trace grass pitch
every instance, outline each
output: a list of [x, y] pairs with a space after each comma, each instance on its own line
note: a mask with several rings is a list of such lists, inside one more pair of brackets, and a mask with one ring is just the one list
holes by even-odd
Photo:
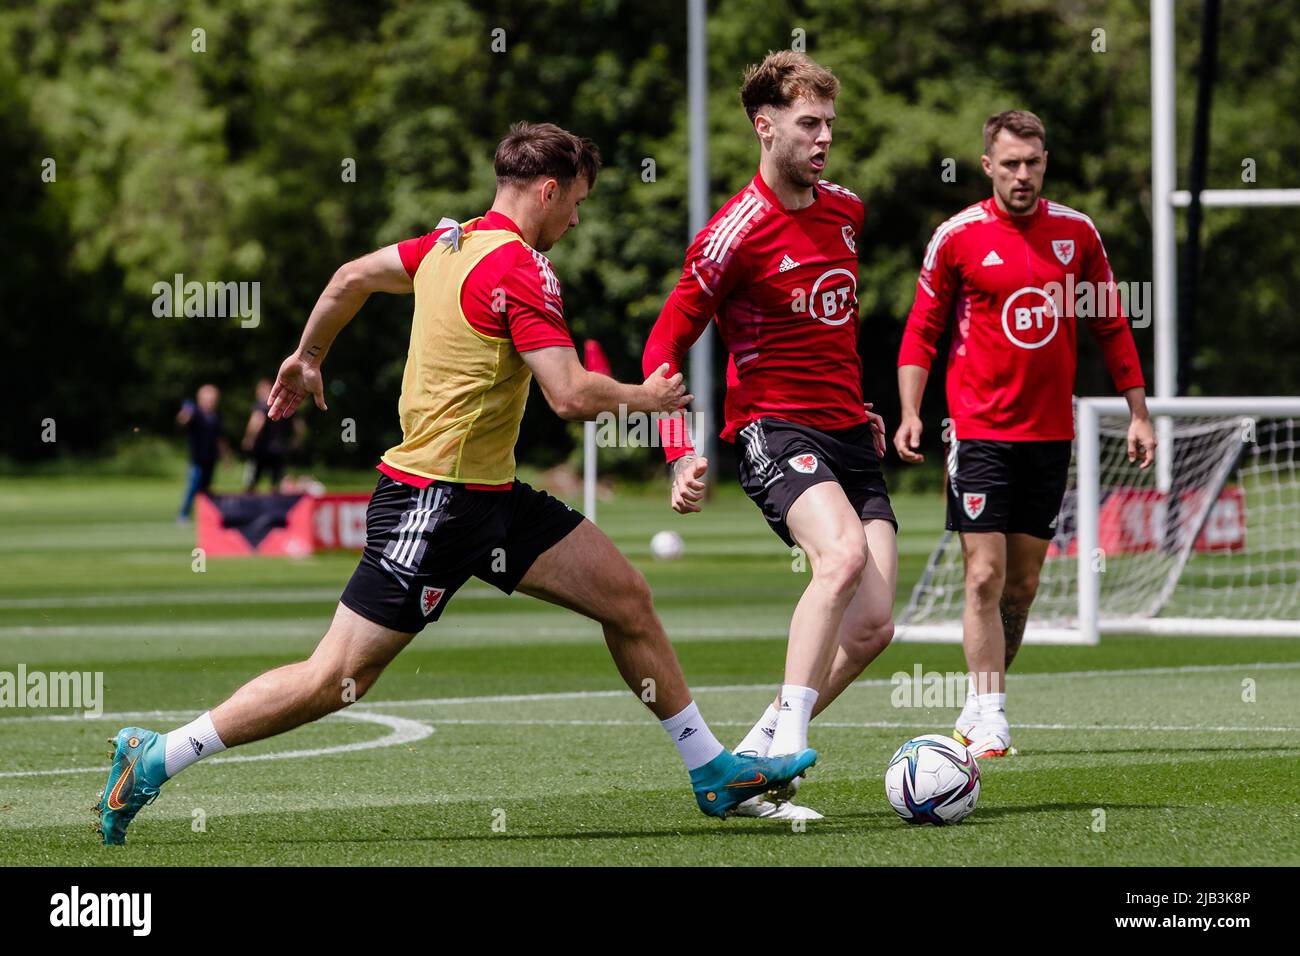
[[[104, 715], [33, 709], [0, 711], [0, 839], [4, 863], [37, 865], [832, 864], [1294, 865], [1300, 862], [1300, 641], [1281, 639], [1106, 638], [1100, 648], [1026, 647], [1010, 680], [1010, 715], [1020, 756], [982, 764], [983, 788], [975, 814], [957, 828], [919, 828], [900, 822], [883, 798], [883, 766], [895, 747], [918, 732], [950, 730], [954, 709], [893, 707], [895, 672], [964, 670], [959, 646], [896, 643], [812, 728], [820, 759], [800, 795], [828, 816], [802, 831], [758, 820], [709, 820], [696, 811], [681, 764], [653, 718], [621, 686], [596, 626], [569, 613], [472, 582], [392, 666], [368, 697], [346, 712], [284, 736], [210, 759], [172, 780], [132, 826], [126, 849], [98, 846], [90, 812], [107, 770], [105, 738], [127, 722], [167, 731], [214, 704], [255, 673], [307, 655], [325, 628], [356, 557], [343, 553], [300, 560], [210, 559], [203, 574], [191, 571], [193, 532], [170, 521], [179, 491], [171, 482], [42, 478], [0, 482], [0, 670], [103, 671]], [[646, 573], [703, 713], [725, 743], [734, 744], [765, 706], [779, 682], [788, 618], [806, 579], [748, 501], [728, 489], [699, 516], [675, 518], [659, 496], [601, 503], [601, 525]], [[902, 526], [900, 600], [904, 602], [940, 530], [943, 501], [936, 495], [895, 499]], [[668, 526], [683, 533], [687, 555], [673, 564], [650, 560], [648, 538]]]

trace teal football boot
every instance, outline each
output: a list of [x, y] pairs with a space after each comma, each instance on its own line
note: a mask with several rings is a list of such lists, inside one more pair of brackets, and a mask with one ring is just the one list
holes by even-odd
[[111, 767], [102, 796], [94, 808], [100, 815], [98, 830], [105, 845], [121, 845], [125, 843], [126, 829], [139, 811], [158, 797], [160, 785], [168, 778], [165, 769], [165, 735], [135, 727], [122, 728], [109, 742], [115, 744]]
[[725, 750], [708, 763], [690, 772], [690, 778], [698, 805], [706, 815], [724, 817], [745, 800], [784, 786], [814, 765], [818, 755], [814, 749], [805, 749], [793, 754], [776, 757], [759, 757], [747, 754], [735, 754]]

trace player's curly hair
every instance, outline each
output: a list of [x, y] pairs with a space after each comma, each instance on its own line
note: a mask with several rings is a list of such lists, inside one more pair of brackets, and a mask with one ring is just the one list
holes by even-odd
[[763, 106], [787, 107], [799, 97], [835, 99], [840, 91], [839, 81], [830, 70], [822, 66], [803, 53], [790, 50], [782, 50], [768, 53], [761, 63], [749, 66], [744, 73], [740, 94], [742, 103], [751, 122]]
[[499, 144], [494, 157], [494, 167], [498, 185], [526, 183], [543, 176], [553, 177], [566, 188], [579, 176], [586, 179], [589, 187], [594, 186], [601, 162], [598, 148], [592, 140], [572, 133], [552, 123], [516, 122]]

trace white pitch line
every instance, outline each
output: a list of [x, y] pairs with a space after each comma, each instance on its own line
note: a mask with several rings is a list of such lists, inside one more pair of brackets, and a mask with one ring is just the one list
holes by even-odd
[[[275, 588], [246, 591], [232, 590], [211, 590], [109, 593], [94, 595], [51, 595], [36, 597], [0, 598], [0, 610], [135, 607], [164, 608], [170, 606], [232, 603], [241, 605], [317, 603], [328, 605], [326, 611], [337, 603], [341, 590], [340, 586], [305, 588]], [[457, 592], [456, 599], [489, 599], [506, 601], [512, 598], [490, 586], [466, 586]], [[703, 590], [699, 588], [662, 588], [655, 593], [667, 598], [699, 596]], [[90, 627], [105, 627], [110, 625], [86, 625]]]
[[[633, 693], [626, 689], [408, 699], [380, 701], [358, 701], [349, 712], [368, 712], [370, 708], [412, 707], [490, 703], [536, 702], [631, 697]], [[1257, 662], [1241, 664], [1208, 665], [1050, 672], [1008, 676], [1008, 680], [1016, 682], [1127, 676], [1158, 676], [1248, 670], [1300, 670], [1300, 662]], [[773, 689], [774, 684], [734, 684], [730, 685], [706, 685], [693, 688], [694, 693], [746, 692]], [[82, 714], [49, 715], [0, 718], [0, 726], [12, 721], [37, 720], [85, 720]], [[153, 717], [193, 715], [196, 711], [151, 711], [120, 712], [117, 717]], [[856, 681], [847, 689], [896, 686], [892, 679], [873, 678]], [[911, 675], [904, 672], [908, 679], [906, 683], [911, 683]], [[98, 718], [108, 720], [109, 716]]]
[[318, 636], [323, 631], [319, 624], [308, 621], [286, 621], [268, 622], [259, 618], [231, 619], [222, 623], [164, 623], [129, 625], [17, 625], [0, 627], [0, 638], [35, 638], [86, 637], [112, 640], [127, 638], [173, 638], [178, 636], [208, 638], [228, 638], [304, 636]]
[[[1105, 677], [1158, 676], [1249, 670], [1283, 670], [1300, 669], [1300, 662], [1258, 662], [1244, 664], [1206, 665], [1055, 672], [1048, 672], [1007, 676], [1010, 683]], [[578, 691], [525, 694], [491, 695], [472, 697], [427, 698], [370, 702], [358, 702], [358, 706], [389, 707], [454, 705], [493, 703], [533, 702], [633, 697], [631, 690]], [[762, 684], [708, 685], [691, 688], [694, 693], [744, 692], [761, 690], [774, 691], [776, 683]], [[891, 678], [871, 678], [853, 682], [848, 689], [894, 686], [900, 684]], [[911, 673], [903, 672], [907, 678], [906, 684], [911, 684]]]
[[[1015, 729], [1074, 731], [1135, 731], [1166, 732], [1196, 731], [1207, 732], [1257, 732], [1300, 733], [1300, 727], [1272, 726], [1219, 726], [1173, 725], [1024, 723], [1016, 721]], [[429, 722], [435, 725], [541, 726], [653, 726], [645, 721], [626, 720], [542, 719], [492, 719], [430, 718]], [[838, 722], [816, 720], [810, 727], [830, 729], [902, 729], [933, 726], [934, 720]], [[710, 726], [750, 727], [753, 723], [746, 721], [710, 721]]]
[[[0, 599], [0, 610], [30, 609], [126, 607], [140, 606], [149, 607], [235, 603], [242, 605], [328, 602], [331, 607], [336, 603], [340, 592], [338, 587], [271, 589], [248, 591], [223, 590], [183, 592], [131, 592], [118, 595], [58, 596]], [[498, 591], [486, 587], [463, 589], [457, 592], [457, 601], [466, 598], [506, 597]], [[86, 625], [92, 628], [110, 626]]]
[[84, 722], [88, 721], [125, 722], [129, 723], [142, 718], [191, 718], [197, 713], [193, 710], [184, 711], [174, 710], [144, 710], [94, 714], [79, 713], [63, 714], [49, 714], [0, 718], [0, 727], [13, 723], [36, 722]]
[[375, 740], [358, 742], [322, 748], [315, 748], [256, 755], [240, 755], [210, 758], [210, 763], [231, 763], [309, 757], [382, 748], [417, 742], [431, 736], [435, 731], [428, 723], [394, 716], [373, 713], [340, 711], [333, 716], [382, 725], [391, 728], [393, 733]]
[[[378, 739], [331, 746], [265, 754], [221, 756], [209, 758], [206, 762], [212, 764], [246, 762], [311, 757], [389, 747], [416, 742], [430, 736], [435, 732], [433, 727], [424, 722], [382, 714], [342, 711], [330, 716], [390, 727], [393, 732]], [[90, 773], [106, 773], [106, 766], [0, 772], [0, 778], [30, 777]]]
[[185, 605], [230, 603], [251, 604], [302, 603], [323, 600], [330, 594], [337, 599], [337, 589], [308, 589], [240, 592], [227, 590], [206, 592], [149, 593], [134, 592], [118, 595], [56, 596], [0, 599], [0, 610], [73, 608], [146, 607], [161, 607]]
[[[268, 622], [262, 618], [233, 618], [218, 622], [200, 622], [125, 624], [25, 625], [0, 625], [0, 638], [55, 638], [82, 637], [94, 639], [116, 639], [136, 637], [224, 637], [308, 635], [318, 638], [325, 632], [334, 605], [317, 620], [278, 621]], [[782, 629], [765, 630], [738, 626], [674, 628], [675, 637], [689, 639], [724, 638], [783, 638], [787, 632]], [[561, 639], [556, 643], [576, 643], [599, 640], [600, 628], [593, 622], [581, 621], [553, 626], [529, 626], [531, 637]], [[451, 622], [442, 630], [432, 630], [425, 632], [431, 637], [443, 635], [458, 640], [477, 638], [496, 639], [501, 638], [501, 628], [495, 625], [475, 625]], [[502, 595], [489, 593], [478, 597], [493, 599], [512, 600]]]
[[[1186, 725], [1105, 724], [1027, 723], [1016, 721], [1014, 725], [1015, 729], [1044, 730], [1054, 730], [1075, 732], [1084, 731], [1211, 732], [1241, 733], [1245, 732], [1300, 733], [1300, 727], [1276, 726], [1210, 726]], [[892, 722], [884, 721], [855, 723], [851, 722], [824, 722], [818, 721], [811, 726], [838, 729], [889, 728], [905, 728], [930, 725], [934, 722]]]
[[[262, 618], [231, 618], [218, 623], [195, 622], [98, 625], [0, 625], [0, 638], [32, 638], [43, 639], [75, 637], [114, 640], [138, 637], [167, 638], [229, 638], [303, 636], [319, 640], [329, 625], [329, 613], [316, 620], [267, 621]], [[577, 643], [599, 640], [600, 630], [596, 623], [584, 624], [579, 621], [578, 627], [588, 627], [586, 631], [575, 630], [575, 625], [530, 627], [529, 635], [540, 638], [559, 638], [558, 643]], [[501, 638], [499, 627], [449, 624], [445, 631], [426, 631], [429, 637], [441, 636], [455, 640]], [[685, 636], [693, 638], [724, 637], [784, 636], [784, 631], [768, 635], [740, 628], [723, 632], [714, 633], [694, 629]]]

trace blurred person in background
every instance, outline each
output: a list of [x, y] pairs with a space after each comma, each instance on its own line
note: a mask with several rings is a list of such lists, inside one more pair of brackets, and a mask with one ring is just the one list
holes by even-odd
[[273, 420], [268, 417], [269, 405], [272, 383], [265, 378], [256, 383], [256, 401], [247, 423], [241, 446], [248, 455], [244, 486], [244, 493], [253, 493], [264, 475], [269, 476], [272, 493], [278, 489], [284, 476], [287, 454], [300, 443], [305, 427], [300, 418]]
[[218, 410], [220, 392], [214, 384], [204, 384], [198, 389], [194, 400], [186, 399], [176, 418], [177, 423], [188, 428], [189, 466], [186, 488], [177, 521], [185, 522], [190, 519], [194, 499], [197, 494], [209, 490], [217, 461], [221, 454], [224, 441], [222, 437], [220, 416]]

